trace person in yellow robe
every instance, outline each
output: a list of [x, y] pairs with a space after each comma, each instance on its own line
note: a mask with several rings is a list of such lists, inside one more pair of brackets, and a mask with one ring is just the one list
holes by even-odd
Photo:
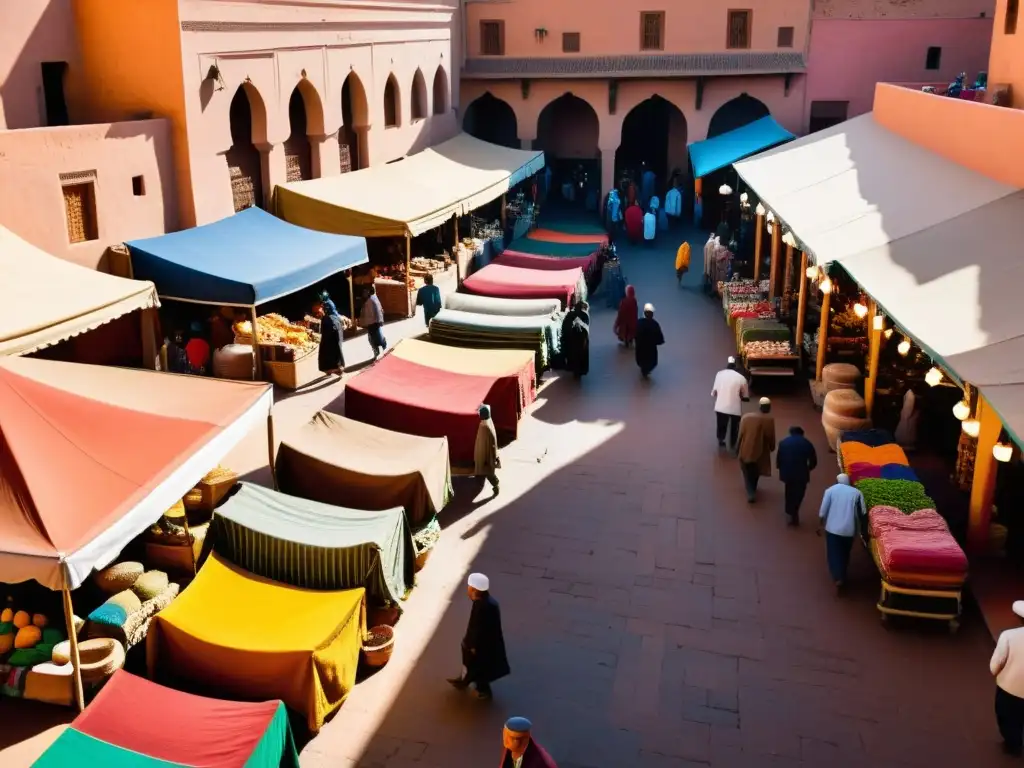
[[678, 282], [681, 286], [683, 278], [688, 271], [690, 262], [690, 247], [689, 243], [684, 241], [677, 251], [675, 262], [675, 268]]

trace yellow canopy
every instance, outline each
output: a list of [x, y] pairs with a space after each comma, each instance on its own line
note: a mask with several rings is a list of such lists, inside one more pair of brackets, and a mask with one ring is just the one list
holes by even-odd
[[439, 226], [454, 215], [463, 215], [499, 197], [515, 185], [544, 167], [544, 152], [512, 149], [482, 141], [466, 134], [461, 135], [399, 161], [350, 173], [276, 186], [276, 214], [292, 224], [320, 231], [369, 237], [417, 235]]
[[90, 330], [131, 312], [160, 306], [155, 287], [151, 282], [125, 279], [83, 267], [53, 256], [35, 247], [0, 225], [0, 356], [28, 354]]

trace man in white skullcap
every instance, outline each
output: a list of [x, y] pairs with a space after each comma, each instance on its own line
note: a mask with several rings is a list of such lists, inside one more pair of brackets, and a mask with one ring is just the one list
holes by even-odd
[[472, 573], [468, 578], [467, 593], [473, 604], [467, 630], [462, 642], [462, 654], [463, 672], [460, 677], [447, 680], [457, 689], [463, 690], [470, 686], [479, 699], [491, 699], [491, 683], [510, 674], [501, 625], [500, 609], [497, 601], [489, 593], [489, 578], [481, 573]]
[[742, 411], [742, 402], [749, 401], [749, 389], [747, 379], [737, 370], [735, 357], [729, 356], [727, 362], [727, 367], [716, 374], [711, 395], [715, 400], [716, 434], [720, 448], [725, 446], [728, 437], [730, 451], [734, 450], [738, 437], [738, 432]]
[[647, 379], [658, 364], [658, 346], [663, 345], [665, 341], [660, 324], [654, 319], [655, 309], [653, 304], [648, 303], [643, 306], [643, 315], [637, 322], [635, 338], [635, 358], [643, 378]]
[[546, 751], [532, 736], [532, 723], [525, 717], [512, 717], [506, 721], [503, 731], [503, 753], [501, 768], [557, 768], [557, 764]]
[[825, 533], [827, 561], [831, 577], [838, 592], [844, 587], [850, 558], [858, 524], [866, 513], [864, 498], [861, 491], [851, 485], [849, 475], [841, 474], [836, 477], [837, 482], [825, 491], [819, 513], [819, 522], [818, 535]]
[[[998, 727], [1004, 742], [1004, 751], [1015, 756], [1021, 755], [1024, 745], [1024, 626], [1003, 631], [1000, 635], [990, 662], [990, 671], [996, 678], [995, 710]], [[1013, 603], [1012, 610], [1019, 618], [1024, 618], [1024, 601], [1017, 600]]]
[[772, 468], [771, 455], [776, 446], [774, 418], [771, 414], [771, 401], [766, 397], [761, 397], [758, 412], [743, 415], [740, 421], [736, 452], [740, 463], [749, 504], [755, 502], [759, 477], [771, 477]]

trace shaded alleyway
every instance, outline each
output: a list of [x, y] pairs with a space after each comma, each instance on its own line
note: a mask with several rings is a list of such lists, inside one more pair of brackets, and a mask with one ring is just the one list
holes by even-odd
[[[992, 643], [978, 620], [968, 619], [955, 638], [942, 625], [881, 627], [873, 605], [877, 581], [865, 552], [855, 553], [853, 594], [836, 599], [825, 571], [823, 544], [812, 533], [817, 501], [836, 473], [804, 387], [772, 391], [779, 435], [796, 422], [816, 441], [822, 461], [807, 496], [802, 529], [790, 530], [783, 525], [781, 484], [771, 479], [754, 507], [746, 505], [737, 464], [716, 449], [710, 385], [734, 345], [719, 306], [699, 293], [699, 246], [685, 289], [673, 281], [674, 238], [663, 236], [664, 248], [624, 250], [624, 269], [641, 302], [653, 301], [668, 340], [651, 382], [641, 382], [631, 354], [615, 345], [611, 329], [614, 313], [599, 301], [593, 305], [591, 374], [579, 384], [552, 376], [523, 425], [520, 440], [505, 451], [501, 497], [461, 484], [456, 502], [442, 516], [444, 534], [399, 623], [397, 650], [388, 667], [359, 686], [339, 713], [303, 751], [303, 766], [406, 768], [497, 765], [502, 721], [511, 714], [532, 718], [536, 736], [565, 768], [789, 767], [1002, 765], [991, 712], [992, 683], [986, 667]], [[458, 644], [470, 609], [462, 585], [469, 570], [486, 571], [501, 606], [514, 675], [496, 685], [494, 701], [485, 705], [453, 691], [443, 679], [459, 669]]]

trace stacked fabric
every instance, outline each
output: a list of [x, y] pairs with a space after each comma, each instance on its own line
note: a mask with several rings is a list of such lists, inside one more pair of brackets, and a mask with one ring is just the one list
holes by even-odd
[[555, 242], [524, 237], [511, 242], [508, 247], [513, 250], [522, 253], [564, 258], [583, 257], [592, 256], [600, 247], [600, 243], [590, 242]]
[[968, 566], [967, 558], [951, 534], [945, 521], [933, 508], [906, 514], [894, 507], [878, 506], [872, 509], [869, 518], [869, 528], [872, 538], [873, 554], [884, 577], [888, 582], [910, 587], [959, 588], [966, 578]]
[[528, 349], [534, 352], [536, 373], [538, 377], [551, 366], [560, 349], [560, 317], [547, 315], [525, 316], [509, 316], [487, 315], [444, 308], [431, 320], [429, 329], [430, 341], [460, 347], [496, 349]]
[[888, 444], [873, 446], [850, 440], [844, 439], [839, 443], [838, 451], [842, 468], [846, 468], [856, 463], [860, 463], [881, 466], [892, 464], [909, 465], [906, 455], [901, 447], [895, 444]]
[[586, 276], [592, 275], [596, 269], [599, 254], [595, 253], [582, 257], [563, 257], [526, 253], [509, 249], [507, 249], [491, 263], [510, 267], [548, 271], [555, 271], [576, 268], [580, 268]]
[[471, 313], [487, 315], [514, 316], [552, 316], [560, 311], [560, 302], [556, 299], [508, 299], [468, 294], [453, 293], [447, 295], [444, 300], [444, 307], [448, 309]]
[[544, 299], [558, 298], [563, 308], [570, 306], [574, 300], [586, 300], [587, 290], [583, 272], [578, 267], [560, 270], [547, 270], [527, 269], [492, 263], [465, 279], [462, 286], [463, 290], [473, 294], [503, 298]]
[[554, 228], [545, 228], [539, 227], [526, 234], [527, 239], [553, 243], [589, 244], [598, 247], [608, 244], [608, 236], [602, 232], [585, 233], [564, 231]]

